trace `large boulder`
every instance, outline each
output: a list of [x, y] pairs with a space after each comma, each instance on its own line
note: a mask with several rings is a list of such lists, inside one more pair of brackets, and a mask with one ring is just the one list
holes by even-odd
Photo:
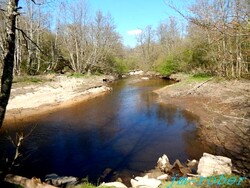
[[203, 153], [203, 155], [201, 159], [199, 160], [197, 173], [202, 176], [205, 177], [211, 176], [214, 175], [229, 174], [229, 176], [232, 172], [232, 163], [231, 159], [223, 156], [215, 156], [211, 154], [205, 153]]
[[147, 178], [149, 177], [147, 176], [143, 177], [135, 177], [135, 179], [131, 179], [131, 184], [133, 188], [158, 188], [160, 186], [161, 182], [162, 181], [155, 179], [151, 178]]

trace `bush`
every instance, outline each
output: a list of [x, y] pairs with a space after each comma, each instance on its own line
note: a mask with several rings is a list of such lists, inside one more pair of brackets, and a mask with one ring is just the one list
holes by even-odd
[[158, 66], [156, 69], [158, 72], [164, 76], [169, 76], [174, 73], [178, 71], [178, 63], [175, 59], [174, 61], [174, 58], [169, 57], [165, 59], [164, 59], [162, 63], [159, 65]]
[[125, 60], [119, 58], [115, 58], [114, 66], [115, 72], [119, 74], [120, 75], [125, 73], [128, 72], [128, 68], [127, 63]]

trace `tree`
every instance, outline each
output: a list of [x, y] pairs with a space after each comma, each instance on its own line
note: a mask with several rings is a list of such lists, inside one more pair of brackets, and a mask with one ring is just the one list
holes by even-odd
[[62, 42], [61, 48], [64, 53], [65, 58], [69, 59], [71, 69], [75, 72], [81, 73], [85, 73], [98, 72], [107, 73], [110, 71], [108, 61], [113, 58], [109, 56], [116, 56], [117, 49], [121, 49], [121, 42], [119, 34], [115, 30], [115, 26], [112, 19], [110, 15], [104, 15], [101, 11], [97, 11], [94, 19], [89, 19], [90, 15], [88, 14], [87, 7], [83, 0], [82, 0], [73, 5], [69, 5], [63, 4], [61, 8], [62, 16], [60, 16], [62, 19], [59, 24], [58, 36]]
[[155, 46], [155, 30], [151, 27], [153, 26], [147, 26], [142, 32], [142, 33], [137, 36], [137, 41], [141, 52], [142, 62], [142, 68], [148, 70], [153, 67], [154, 63], [155, 55], [156, 57]]
[[5, 17], [5, 34], [3, 50], [4, 52], [3, 67], [3, 71], [1, 79], [1, 83], [0, 102], [0, 129], [2, 125], [5, 115], [7, 105], [9, 100], [12, 84], [13, 79], [14, 59], [15, 48], [16, 32], [16, 18], [18, 14], [18, 4], [19, 0], [8, 0], [6, 8]]
[[197, 0], [193, 5], [189, 7], [189, 14], [184, 14], [169, 2], [168, 5], [182, 15], [185, 19], [189, 21], [189, 27], [194, 27], [191, 25], [196, 25], [203, 33], [203, 38], [201, 41], [199, 34], [197, 39], [193, 38], [193, 42], [200, 41], [199, 50], [206, 54], [209, 62], [214, 64], [211, 71], [216, 72], [218, 75], [234, 77], [241, 77], [248, 74], [249, 76], [249, 35], [249, 3], [245, 0], [237, 0], [233, 1], [229, 0]]

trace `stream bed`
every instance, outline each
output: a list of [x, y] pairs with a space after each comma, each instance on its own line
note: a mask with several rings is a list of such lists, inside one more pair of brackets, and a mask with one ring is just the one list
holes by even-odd
[[112, 84], [113, 91], [108, 94], [50, 114], [45, 117], [39, 117], [34, 121], [17, 122], [8, 129], [1, 129], [0, 134], [0, 150], [1, 168], [3, 168], [7, 157], [10, 161], [15, 154], [15, 150], [9, 138], [15, 141], [15, 136], [17, 132], [26, 136], [20, 148], [22, 156], [16, 163], [18, 166], [12, 166], [12, 173], [28, 177], [38, 177], [42, 179], [48, 174], [55, 173], [61, 176], [74, 176], [82, 178], [88, 176], [90, 181], [97, 182], [99, 178], [108, 167], [118, 173], [120, 177], [126, 177], [139, 174], [144, 171], [154, 168], [157, 162], [158, 158], [165, 154], [169, 157], [171, 164], [177, 159], [184, 162], [188, 159], [198, 159], [202, 154], [205, 148], [200, 144], [196, 126], [198, 122], [198, 118], [190, 113], [177, 107], [169, 105], [165, 105], [157, 102], [157, 95], [151, 91], [165, 86], [172, 83], [170, 81], [159, 79], [141, 80], [138, 78], [131, 78], [118, 81]]

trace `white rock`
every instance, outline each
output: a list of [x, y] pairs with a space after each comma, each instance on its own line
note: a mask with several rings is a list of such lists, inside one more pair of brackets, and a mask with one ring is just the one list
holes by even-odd
[[149, 80], [149, 77], [141, 77], [142, 80]]
[[164, 154], [163, 156], [159, 158], [157, 162], [157, 166], [162, 170], [164, 170], [165, 169], [167, 164], [169, 163], [169, 159], [168, 159], [167, 155]]
[[133, 188], [137, 188], [139, 185], [138, 181], [137, 181], [133, 179], [131, 179], [130, 182]]
[[142, 75], [144, 72], [141, 70], [137, 70], [135, 71], [131, 71], [127, 74], [130, 75]]
[[216, 175], [225, 174], [229, 174], [229, 176], [232, 172], [232, 163], [231, 159], [223, 156], [215, 156], [207, 153], [203, 153], [203, 157], [199, 161], [197, 173], [204, 177], [212, 176], [213, 175], [218, 174]]
[[124, 183], [118, 182], [111, 182], [107, 183], [103, 183], [99, 186], [111, 187], [122, 188], [126, 188], [128, 187], [123, 184]]
[[163, 175], [157, 177], [158, 180], [165, 180], [169, 177], [168, 176], [167, 174], [163, 174]]
[[161, 183], [161, 181], [156, 179], [144, 177], [135, 177], [135, 179], [131, 179], [131, 184], [133, 188], [158, 188]]

